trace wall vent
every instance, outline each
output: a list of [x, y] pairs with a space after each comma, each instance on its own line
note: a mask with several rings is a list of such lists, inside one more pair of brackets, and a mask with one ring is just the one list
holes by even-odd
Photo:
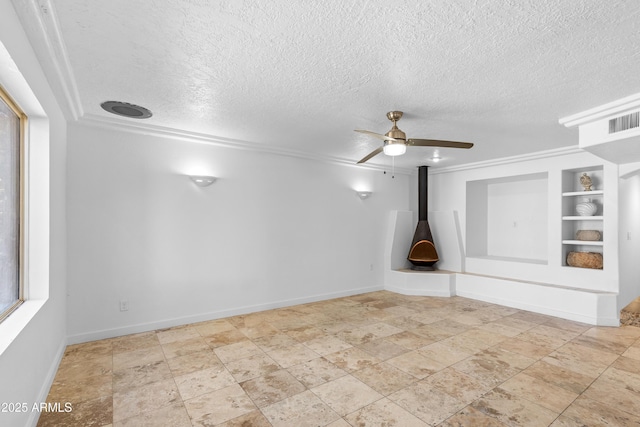
[[618, 117], [609, 120], [609, 134], [627, 130], [640, 127], [640, 111]]

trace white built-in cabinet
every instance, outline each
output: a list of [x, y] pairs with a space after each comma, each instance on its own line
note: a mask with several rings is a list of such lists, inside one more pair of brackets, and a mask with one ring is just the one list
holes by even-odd
[[[594, 167], [563, 170], [562, 174], [562, 265], [568, 267], [566, 262], [568, 253], [572, 251], [585, 252], [603, 252], [604, 241], [590, 241], [578, 240], [576, 236], [579, 230], [596, 230], [603, 234], [605, 209], [604, 203], [605, 199], [604, 175], [602, 166], [592, 166]], [[588, 202], [594, 203], [598, 208], [593, 216], [579, 216], [576, 210], [577, 203]], [[580, 178], [585, 173], [592, 179], [592, 191], [585, 191], [580, 182]], [[603, 254], [603, 263], [605, 258]]]

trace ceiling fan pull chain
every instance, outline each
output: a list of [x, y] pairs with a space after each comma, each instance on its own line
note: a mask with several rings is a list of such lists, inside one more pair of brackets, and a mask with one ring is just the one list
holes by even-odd
[[395, 156], [393, 156], [392, 159], [392, 179], [396, 178], [395, 177]]

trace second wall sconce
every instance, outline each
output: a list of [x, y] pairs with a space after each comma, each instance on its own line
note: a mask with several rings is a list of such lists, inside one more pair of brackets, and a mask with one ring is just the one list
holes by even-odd
[[217, 178], [212, 176], [197, 176], [193, 175], [188, 177], [197, 185], [201, 187], [206, 187], [212, 184], [216, 181]]
[[368, 198], [371, 196], [372, 192], [370, 191], [356, 191], [357, 194], [359, 198], [363, 200]]

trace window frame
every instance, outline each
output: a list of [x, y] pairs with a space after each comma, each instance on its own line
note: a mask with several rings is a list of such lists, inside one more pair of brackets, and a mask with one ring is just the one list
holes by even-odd
[[18, 239], [19, 243], [18, 248], [18, 299], [9, 307], [4, 311], [0, 313], [0, 323], [10, 316], [18, 307], [24, 303], [26, 294], [25, 285], [25, 216], [25, 139], [26, 132], [28, 128], [28, 117], [16, 103], [4, 88], [0, 84], [0, 98], [18, 117], [20, 122], [19, 127], [19, 145], [18, 150], [19, 154], [18, 167], [19, 192], [18, 203]]

